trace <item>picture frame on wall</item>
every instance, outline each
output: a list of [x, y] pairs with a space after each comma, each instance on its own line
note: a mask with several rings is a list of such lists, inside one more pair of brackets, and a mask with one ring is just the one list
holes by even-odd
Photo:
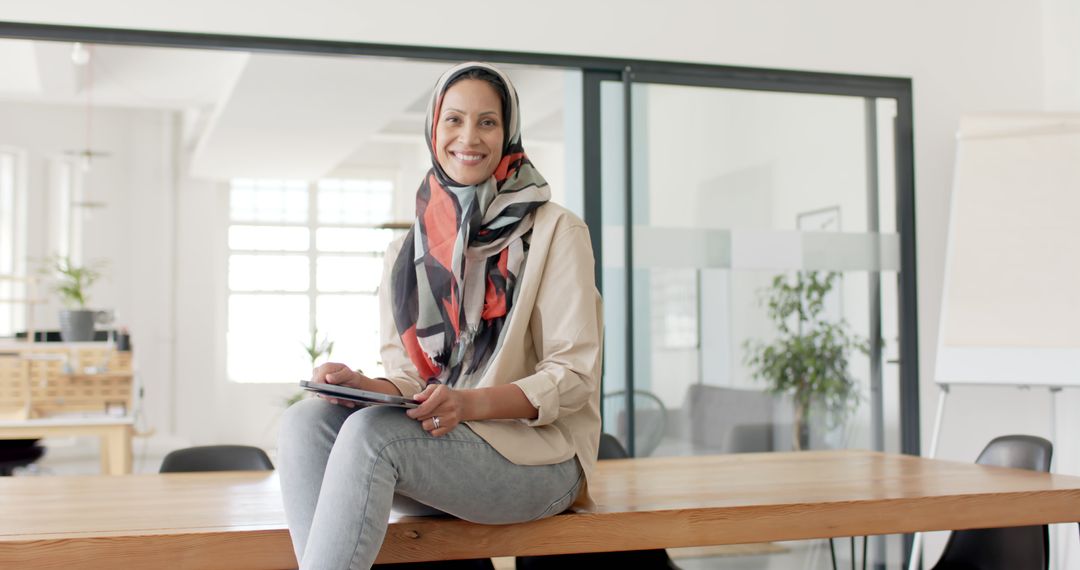
[[796, 226], [799, 231], [841, 231], [841, 224], [840, 207], [837, 205], [798, 213], [796, 217]]

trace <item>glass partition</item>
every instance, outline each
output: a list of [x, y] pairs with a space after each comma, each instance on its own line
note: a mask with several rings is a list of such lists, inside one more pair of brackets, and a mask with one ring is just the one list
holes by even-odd
[[[896, 229], [893, 99], [633, 82], [605, 81], [601, 83], [603, 292], [606, 324], [604, 396], [605, 431], [614, 434], [639, 457], [851, 448], [899, 451], [898, 299], [896, 282], [901, 269], [901, 241]], [[792, 561], [828, 557], [827, 543], [793, 545]], [[872, 545], [871, 559], [885, 560], [884, 543]], [[899, 541], [894, 541], [893, 558], [901, 557]], [[811, 386], [801, 394], [792, 385]]]

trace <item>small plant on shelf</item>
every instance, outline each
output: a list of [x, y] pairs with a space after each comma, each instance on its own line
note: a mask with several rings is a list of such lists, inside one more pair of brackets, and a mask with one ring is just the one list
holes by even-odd
[[100, 269], [103, 264], [99, 263], [89, 266], [78, 266], [69, 256], [56, 256], [49, 261], [49, 270], [54, 274], [55, 284], [54, 290], [59, 294], [64, 306], [75, 309], [85, 309], [88, 301], [88, 290], [96, 281], [102, 277], [102, 273]]
[[65, 308], [61, 310], [59, 316], [62, 339], [66, 342], [92, 341], [94, 337], [94, 323], [99, 314], [104, 315], [109, 313], [88, 309], [89, 288], [103, 276], [102, 269], [105, 263], [99, 262], [86, 265], [77, 264], [70, 256], [61, 256], [57, 255], [49, 259], [41, 271], [52, 280], [54, 289]]

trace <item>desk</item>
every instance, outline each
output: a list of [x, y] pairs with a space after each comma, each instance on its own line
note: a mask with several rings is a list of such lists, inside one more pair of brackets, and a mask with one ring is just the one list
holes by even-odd
[[91, 416], [82, 417], [39, 418], [13, 421], [0, 421], [0, 439], [29, 439], [51, 437], [80, 436], [95, 436], [100, 438], [102, 473], [110, 475], [130, 474], [132, 470], [132, 448], [133, 422], [132, 418], [126, 417]]
[[[862, 451], [833, 451], [600, 461], [594, 487], [598, 508], [594, 513], [561, 515], [536, 522], [499, 526], [476, 525], [455, 518], [393, 518], [377, 562], [423, 561], [438, 557], [459, 558], [712, 545], [1080, 521], [1080, 478]], [[244, 473], [233, 472], [99, 477], [20, 477], [0, 479], [0, 567], [69, 568], [90, 567], [279, 569], [296, 565], [284, 521], [276, 475], [272, 472]]]

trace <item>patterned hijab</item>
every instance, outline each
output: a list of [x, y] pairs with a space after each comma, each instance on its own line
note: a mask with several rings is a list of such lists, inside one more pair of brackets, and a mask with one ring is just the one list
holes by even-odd
[[[452, 68], [438, 80], [428, 107], [425, 136], [432, 164], [416, 192], [416, 219], [393, 266], [391, 280], [394, 320], [405, 350], [423, 379], [454, 385], [461, 376], [481, 369], [494, 353], [500, 333], [511, 308], [513, 293], [523, 267], [527, 248], [522, 239], [532, 228], [534, 210], [551, 198], [548, 184], [528, 159], [521, 144], [519, 108], [516, 91], [506, 75], [489, 64], [470, 62]], [[477, 185], [463, 186], [451, 179], [438, 163], [434, 140], [443, 97], [453, 80], [474, 69], [486, 70], [502, 84], [504, 143], [502, 157], [491, 177]]]

